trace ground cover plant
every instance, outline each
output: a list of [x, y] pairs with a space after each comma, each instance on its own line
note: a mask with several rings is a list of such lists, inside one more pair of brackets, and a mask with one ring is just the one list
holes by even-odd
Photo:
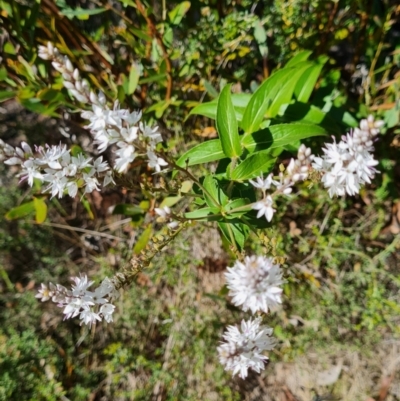
[[[339, 355], [354, 348], [372, 350], [384, 339], [397, 345], [398, 325], [398, 140], [398, 52], [395, 41], [399, 8], [389, 3], [374, 3], [375, 19], [360, 5], [349, 3], [316, 4], [271, 2], [271, 8], [244, 3], [217, 5], [193, 2], [160, 5], [137, 2], [73, 4], [40, 2], [19, 4], [2, 1], [2, 92], [4, 123], [1, 146], [3, 162], [11, 168], [2, 172], [4, 192], [2, 267], [2, 333], [0, 397], [10, 399], [254, 399], [256, 389], [265, 389], [263, 399], [309, 398], [269, 369], [256, 379], [270, 359], [275, 363], [293, 360], [314, 347], [321, 352], [335, 346]], [[307, 386], [317, 400], [321, 385], [342, 397], [397, 399], [396, 362], [388, 362], [380, 389], [375, 378], [357, 392], [343, 380], [339, 381], [345, 355], [329, 378]], [[350, 46], [347, 63], [340, 70], [337, 54]], [[41, 310], [36, 298], [57, 304]], [[327, 26], [324, 35], [316, 35], [316, 22]], [[25, 118], [32, 119], [37, 129], [26, 129]], [[31, 112], [48, 116], [40, 125]], [[306, 49], [319, 36], [316, 53]], [[273, 53], [288, 40], [287, 53]], [[301, 21], [301, 28], [288, 32]]]

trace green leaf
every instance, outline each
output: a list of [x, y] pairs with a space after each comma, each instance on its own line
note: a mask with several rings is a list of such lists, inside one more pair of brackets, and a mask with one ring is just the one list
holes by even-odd
[[211, 175], [207, 175], [203, 181], [202, 186], [208, 191], [204, 193], [204, 197], [208, 206], [213, 207], [220, 205], [224, 205], [228, 202], [228, 197], [225, 193], [221, 185], [221, 181]]
[[[201, 115], [215, 120], [217, 112], [218, 98], [210, 102], [202, 103], [192, 109], [189, 114], [188, 117], [193, 114], [197, 115]], [[243, 117], [244, 110], [250, 100], [251, 95], [247, 94], [232, 94], [231, 99], [234, 106], [237, 121], [241, 121]]]
[[319, 63], [308, 67], [298, 81], [296, 85], [294, 93], [298, 101], [306, 103], [309, 99], [317, 81], [321, 71], [328, 58], [324, 57]]
[[214, 88], [210, 82], [204, 79], [203, 82], [203, 84], [206, 90], [211, 97], [216, 98], [217, 98], [219, 94], [217, 90]]
[[327, 135], [327, 131], [321, 126], [310, 124], [295, 123], [293, 124], [281, 124], [272, 126], [256, 132], [243, 138], [242, 145], [251, 153], [258, 151], [270, 150], [276, 148], [282, 147], [293, 143], [299, 140], [315, 136]]
[[279, 112], [282, 105], [290, 103], [296, 86], [298, 81], [306, 69], [309, 67], [310, 63], [308, 62], [301, 62], [289, 70], [290, 73], [283, 82], [278, 92], [273, 99], [270, 107], [268, 108], [267, 113], [268, 118], [275, 117]]
[[184, 1], [176, 6], [173, 10], [168, 13], [169, 18], [172, 24], [175, 25], [179, 25], [182, 19], [189, 9], [191, 5], [190, 1]]
[[216, 161], [225, 158], [220, 141], [218, 139], [214, 140], [210, 140], [197, 145], [192, 148], [182, 155], [176, 162], [178, 166], [183, 167], [187, 164], [189, 166], [210, 162]]
[[262, 83], [251, 97], [250, 101], [248, 103], [241, 121], [241, 126], [247, 135], [259, 129], [261, 123], [264, 118], [265, 114], [272, 103], [274, 98], [283, 84], [283, 83], [292, 71], [283, 69], [278, 71], [268, 78]]
[[0, 102], [4, 101], [11, 98], [15, 97], [17, 93], [16, 91], [0, 91]]
[[297, 121], [299, 122], [316, 124], [321, 126], [329, 132], [336, 133], [340, 133], [344, 131], [331, 116], [323, 111], [319, 108], [315, 106], [306, 104], [299, 102], [295, 102], [292, 104], [288, 105], [283, 115], [283, 119], [289, 122], [293, 122]]
[[304, 50], [306, 51], [302, 51], [297, 54], [290, 60], [288, 62], [285, 66], [285, 68], [290, 67], [292, 67], [301, 62], [304, 61], [308, 60], [309, 57], [312, 53], [312, 51]]
[[231, 232], [234, 240], [240, 251], [244, 248], [245, 241], [249, 234], [249, 227], [238, 220], [234, 221], [230, 220], [229, 222], [219, 222], [218, 225], [226, 239], [227, 239], [229, 243], [232, 243]]
[[116, 215], [121, 214], [119, 215], [134, 216], [144, 214], [145, 211], [139, 206], [134, 205], [130, 204], [119, 204], [117, 205], [116, 205], [112, 213], [114, 215]]
[[39, 224], [43, 223], [46, 219], [47, 215], [47, 205], [45, 201], [41, 198], [38, 198], [34, 197], [33, 199], [35, 211], [36, 213], [36, 222]]
[[160, 81], [166, 79], [167, 75], [166, 73], [159, 73], [161, 74], [157, 74], [149, 76], [150, 77], [143, 78], [139, 80], [139, 84], [143, 84]]
[[273, 168], [277, 159], [265, 153], [256, 153], [246, 158], [240, 165], [239, 165], [234, 169], [231, 175], [231, 179], [235, 181], [243, 181], [251, 179], [258, 176], [262, 173], [269, 173]]
[[208, 215], [213, 214], [217, 214], [221, 211], [216, 207], [206, 207], [194, 211], [185, 213], [183, 217], [190, 219], [202, 219], [202, 218], [206, 219]]
[[152, 227], [150, 224], [143, 232], [136, 243], [133, 249], [134, 253], [137, 254], [138, 254], [145, 248], [149, 241], [151, 237], [152, 233]]
[[107, 8], [83, 9], [79, 7], [75, 9], [69, 8], [62, 10], [60, 10], [60, 13], [70, 19], [72, 19], [75, 17], [81, 20], [85, 20], [89, 19], [89, 16], [99, 14], [104, 12], [107, 11]]
[[240, 157], [242, 150], [240, 143], [238, 129], [238, 124], [236, 119], [235, 110], [231, 98], [231, 85], [226, 85], [219, 96], [217, 108], [216, 126], [219, 136], [224, 154], [228, 157], [233, 158]]
[[230, 218], [239, 217], [241, 216], [249, 211], [253, 210], [252, 209], [250, 205], [251, 203], [249, 199], [245, 198], [240, 198], [229, 202], [224, 208], [225, 211], [229, 212], [229, 211], [240, 207], [241, 208], [245, 206], [249, 206], [247, 207], [242, 209], [242, 210], [234, 212], [229, 214], [230, 215], [225, 217]]
[[31, 202], [28, 202], [13, 208], [8, 212], [6, 213], [5, 218], [8, 220], [12, 220], [24, 217], [34, 212], [35, 210], [35, 206], [34, 201], [29, 201]]
[[131, 95], [135, 90], [138, 84], [140, 74], [140, 70], [137, 64], [132, 64], [131, 69], [129, 75], [129, 81], [127, 90], [126, 94]]

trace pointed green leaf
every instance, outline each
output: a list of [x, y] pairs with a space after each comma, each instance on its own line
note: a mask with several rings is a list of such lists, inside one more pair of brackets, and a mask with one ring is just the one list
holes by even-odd
[[251, 179], [258, 176], [262, 173], [268, 174], [273, 168], [277, 159], [266, 153], [256, 153], [246, 158], [240, 165], [235, 168], [231, 175], [231, 179], [237, 181], [243, 181]]
[[43, 223], [46, 219], [47, 215], [47, 205], [45, 201], [41, 198], [38, 198], [34, 197], [33, 200], [36, 213], [36, 222], [39, 224]]
[[273, 98], [271, 106], [267, 109], [267, 117], [270, 118], [275, 117], [279, 112], [282, 105], [290, 103], [296, 86], [298, 81], [303, 74], [305, 70], [309, 67], [310, 63], [305, 61], [299, 63], [294, 67], [290, 69], [290, 74], [285, 78], [287, 78], [274, 98]]
[[134, 64], [132, 64], [131, 69], [129, 75], [128, 87], [127, 88], [126, 94], [130, 95], [130, 94], [134, 93], [135, 90], [138, 84], [140, 73], [140, 69], [138, 65]]
[[242, 145], [251, 153], [258, 151], [269, 150], [291, 144], [299, 140], [315, 136], [327, 135], [327, 131], [321, 126], [310, 124], [295, 123], [293, 124], [282, 124], [271, 126], [247, 136], [243, 137], [242, 141]]
[[12, 220], [24, 217], [34, 212], [35, 208], [34, 201], [30, 201], [30, 202], [25, 203], [13, 208], [8, 212], [6, 213], [5, 218], [8, 220]]
[[304, 50], [306, 51], [302, 51], [297, 54], [290, 60], [288, 62], [285, 66], [285, 68], [290, 67], [292, 67], [301, 62], [304, 61], [308, 60], [309, 57], [312, 53], [312, 51]]
[[184, 217], [188, 219], [202, 219], [202, 218], [206, 219], [208, 215], [212, 214], [216, 214], [220, 212], [218, 208], [214, 207], [206, 207], [194, 211], [185, 213]]
[[[218, 99], [215, 99], [214, 101], [202, 103], [195, 107], [190, 111], [189, 115], [201, 115], [215, 120], [217, 112]], [[252, 95], [240, 93], [242, 94], [232, 94], [231, 99], [235, 109], [236, 118], [238, 121], [242, 121], [244, 110], [248, 103]]]
[[284, 121], [291, 122], [308, 123], [320, 125], [328, 131], [334, 133], [340, 133], [344, 131], [338, 124], [336, 120], [316, 106], [306, 104], [299, 102], [295, 102], [289, 105], [286, 109], [283, 116]]
[[298, 81], [296, 85], [294, 93], [298, 101], [306, 103], [309, 99], [317, 81], [321, 71], [324, 65], [327, 60], [327, 57], [322, 58], [318, 64], [315, 64], [307, 68]]
[[191, 5], [190, 1], [183, 1], [183, 2], [179, 4], [171, 11], [168, 14], [170, 20], [173, 25], [179, 25], [182, 19], [189, 9]]
[[232, 236], [234, 241], [241, 251], [244, 247], [245, 242], [249, 234], [249, 227], [238, 220], [231, 220], [228, 222], [219, 222], [218, 225], [226, 239], [227, 239], [229, 243], [232, 243]]
[[246, 108], [242, 119], [241, 126], [247, 135], [259, 129], [260, 125], [264, 118], [265, 114], [272, 103], [276, 95], [283, 85], [287, 77], [291, 74], [291, 70], [282, 69], [274, 74], [263, 82], [251, 97], [251, 98]]
[[228, 157], [235, 158], [241, 155], [242, 151], [239, 138], [238, 125], [233, 104], [231, 98], [231, 85], [226, 85], [223, 89], [218, 100], [217, 111], [216, 126], [219, 136], [224, 154]]
[[207, 191], [208, 192], [204, 192], [204, 197], [208, 206], [213, 207], [220, 205], [224, 205], [228, 202], [228, 198], [224, 191], [222, 187], [222, 182], [212, 175], [207, 175], [202, 184]]
[[214, 140], [210, 140], [202, 143], [195, 146], [185, 153], [178, 159], [177, 164], [178, 166], [183, 167], [187, 164], [189, 166], [204, 163], [216, 161], [225, 158], [225, 154], [223, 153], [222, 148], [220, 141], [218, 139]]
[[138, 254], [145, 248], [149, 241], [151, 237], [153, 231], [151, 225], [149, 225], [143, 232], [136, 243], [133, 249], [134, 253], [137, 254]]

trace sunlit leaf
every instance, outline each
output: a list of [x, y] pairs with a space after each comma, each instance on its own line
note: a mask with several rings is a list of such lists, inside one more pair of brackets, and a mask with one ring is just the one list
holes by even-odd
[[240, 156], [242, 152], [239, 137], [237, 120], [236, 119], [235, 110], [231, 98], [231, 85], [226, 85], [222, 91], [218, 99], [217, 111], [216, 126], [223, 151], [226, 156], [232, 158]]

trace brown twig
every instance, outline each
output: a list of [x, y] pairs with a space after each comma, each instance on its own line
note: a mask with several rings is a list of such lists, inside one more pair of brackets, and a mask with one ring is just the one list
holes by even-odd
[[137, 9], [144, 18], [146, 22], [151, 36], [155, 38], [162, 51], [166, 67], [167, 78], [166, 99], [167, 100], [171, 99], [172, 87], [172, 68], [168, 53], [166, 48], [162, 40], [162, 38], [157, 30], [155, 25], [151, 18], [148, 16], [144, 7], [140, 0], [136, 0]]

